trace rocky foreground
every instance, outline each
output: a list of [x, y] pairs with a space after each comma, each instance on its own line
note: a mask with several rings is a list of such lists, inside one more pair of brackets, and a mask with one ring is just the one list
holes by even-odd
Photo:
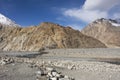
[[[77, 50], [71, 49], [73, 50], [67, 49], [65, 50], [47, 50], [48, 53], [44, 52], [40, 53], [36, 52], [11, 52], [9, 53], [14, 53], [10, 55], [7, 54], [10, 52], [1, 52], [0, 56], [0, 80], [119, 80], [120, 78], [120, 67], [119, 63], [116, 62], [112, 61], [111, 57], [113, 52], [115, 53], [113, 58], [115, 59], [116, 55], [117, 57], [118, 62], [119, 62], [119, 49], [109, 49], [105, 51], [104, 49], [97, 49], [98, 52], [102, 50], [103, 50], [104, 53], [100, 56], [100, 59], [102, 56], [104, 59], [100, 61], [99, 57], [93, 54], [95, 49], [91, 49], [92, 51], [86, 49], [86, 53], [88, 50], [92, 56], [86, 56], [87, 54], [84, 55], [81, 53], [85, 51], [83, 50]], [[106, 54], [107, 56], [106, 60], [107, 59], [110, 58], [111, 61], [108, 61], [104, 60], [105, 58]], [[77, 54], [75, 53], [79, 52], [79, 55], [77, 56], [72, 57], [72, 55]], [[52, 53], [57, 55], [54, 55], [54, 56], [50, 53], [54, 51], [58, 52], [56, 53]], [[70, 54], [70, 56], [66, 57], [68, 56], [62, 57], [64, 56], [63, 54], [69, 55]], [[71, 51], [75, 54], [70, 53], [66, 53]], [[59, 52], [60, 53], [60, 51], [64, 53], [59, 54], [57, 54]], [[3, 53], [5, 54], [3, 55], [2, 53]], [[105, 52], [108, 51], [107, 53]], [[82, 57], [79, 56], [81, 55]], [[96, 60], [95, 58], [96, 56]], [[93, 59], [92, 57], [93, 56]]]

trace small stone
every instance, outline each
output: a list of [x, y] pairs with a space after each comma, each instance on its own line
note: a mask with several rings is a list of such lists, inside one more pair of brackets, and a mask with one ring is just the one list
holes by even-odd
[[52, 72], [52, 75], [55, 76], [59, 73], [56, 72]]
[[58, 80], [57, 77], [52, 77], [54, 78], [50, 78], [50, 80]]
[[6, 62], [2, 60], [0, 63], [2, 64], [0, 65], [5, 65], [6, 63]]
[[42, 76], [44, 75], [44, 71], [40, 70], [41, 71], [37, 71], [36, 74]]
[[50, 71], [47, 75], [49, 77], [53, 77]]
[[60, 74], [56, 74], [56, 77], [60, 78], [62, 76]]
[[68, 79], [70, 78], [66, 75], [65, 74], [64, 78]]
[[68, 66], [68, 69], [71, 70], [72, 70], [72, 66]]
[[53, 71], [54, 69], [50, 67], [46, 67], [46, 70], [49, 71]]

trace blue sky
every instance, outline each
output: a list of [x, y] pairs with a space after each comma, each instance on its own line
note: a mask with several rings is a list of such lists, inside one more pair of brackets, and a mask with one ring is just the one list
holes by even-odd
[[13, 20], [18, 24], [22, 25], [23, 26], [38, 25], [42, 22], [50, 22], [57, 23], [61, 25], [66, 26], [68, 25], [73, 27], [75, 29], [80, 29], [87, 25], [89, 23], [95, 20], [95, 19], [104, 17], [105, 18], [117, 18], [120, 16], [119, 12], [120, 12], [119, 6], [120, 8], [120, 0], [0, 0], [0, 13], [1, 13], [6, 16]]

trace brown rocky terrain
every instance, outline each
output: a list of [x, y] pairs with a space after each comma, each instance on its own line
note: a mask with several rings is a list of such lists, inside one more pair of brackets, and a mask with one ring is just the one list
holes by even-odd
[[120, 47], [120, 25], [115, 23], [115, 20], [112, 20], [108, 19], [110, 20], [106, 19], [99, 19], [97, 20], [92, 23], [91, 23], [82, 30], [81, 32], [86, 35], [93, 37], [99, 40], [104, 43], [107, 47], [112, 47], [113, 48]]
[[84, 35], [79, 31], [75, 30], [70, 27], [64, 27], [57, 24], [49, 23], [50, 22], [45, 22], [41, 24], [41, 25], [29, 27], [24, 28], [20, 27], [7, 27], [3, 25], [0, 26], [0, 50], [7, 51], [37, 51], [42, 48], [44, 47], [51, 48], [93, 48], [106, 47], [103, 43], [98, 40], [91, 37], [86, 36]]

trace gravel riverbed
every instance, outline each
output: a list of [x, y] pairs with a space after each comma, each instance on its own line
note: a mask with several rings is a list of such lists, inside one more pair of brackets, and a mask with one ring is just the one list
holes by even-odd
[[[57, 71], [62, 73], [62, 75], [72, 77], [76, 80], [119, 80], [120, 78], [120, 67], [119, 63], [120, 59], [120, 50], [119, 48], [115, 49], [107, 48], [95, 48], [93, 49], [58, 49], [46, 50], [43, 52], [0, 52], [0, 80], [37, 80], [36, 77], [36, 72], [40, 70], [40, 68], [51, 67], [56, 69]], [[47, 80], [46, 76], [42, 78], [39, 79], [41, 80]], [[29, 65], [31, 65], [34, 67], [29, 67]], [[62, 79], [65, 80], [69, 80], [67, 79]], [[8, 59], [9, 58], [11, 59]], [[6, 60], [3, 60], [4, 59]]]

